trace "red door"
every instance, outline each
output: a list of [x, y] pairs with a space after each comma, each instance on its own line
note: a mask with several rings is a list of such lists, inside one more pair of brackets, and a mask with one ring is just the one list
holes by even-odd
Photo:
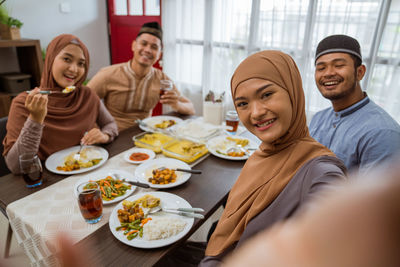
[[[133, 57], [133, 53], [131, 49], [132, 42], [136, 37], [141, 27], [144, 23], [156, 21], [161, 24], [161, 0], [107, 0], [108, 13], [109, 36], [111, 51], [111, 63], [114, 64], [125, 62], [129, 60]], [[153, 110], [153, 116], [162, 114], [162, 107], [159, 102]], [[155, 67], [162, 69], [158, 62], [156, 62]]]

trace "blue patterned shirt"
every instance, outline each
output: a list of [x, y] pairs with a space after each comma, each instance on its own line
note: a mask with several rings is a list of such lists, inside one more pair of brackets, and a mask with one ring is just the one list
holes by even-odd
[[400, 151], [400, 125], [384, 110], [367, 97], [345, 109], [335, 113], [332, 107], [323, 110], [315, 114], [311, 121], [309, 129], [311, 136], [334, 152], [345, 164], [349, 171], [358, 171], [363, 173], [383, 162], [389, 159]]

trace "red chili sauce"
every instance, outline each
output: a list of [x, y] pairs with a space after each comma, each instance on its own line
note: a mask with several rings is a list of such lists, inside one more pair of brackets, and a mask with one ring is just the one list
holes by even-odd
[[135, 152], [130, 155], [129, 159], [133, 161], [142, 161], [146, 160], [150, 157], [149, 155], [145, 153]]

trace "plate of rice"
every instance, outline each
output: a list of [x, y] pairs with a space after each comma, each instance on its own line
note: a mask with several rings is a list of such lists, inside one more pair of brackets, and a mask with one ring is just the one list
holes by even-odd
[[[119, 202], [113, 210], [110, 216], [109, 223], [110, 229], [113, 235], [121, 242], [133, 247], [142, 248], [155, 248], [167, 246], [177, 241], [186, 235], [190, 230], [194, 222], [193, 218], [186, 217], [175, 214], [167, 213], [161, 211], [153, 214], [149, 214], [146, 216], [146, 223], [143, 225], [142, 236], [137, 236], [129, 241], [123, 230], [117, 230], [118, 227], [121, 227], [121, 223], [118, 217], [118, 211], [123, 209], [123, 202]], [[154, 191], [156, 192], [144, 192], [131, 196], [124, 201], [135, 201], [140, 199], [147, 195], [160, 199], [160, 204], [162, 208], [190, 208], [192, 207], [187, 201], [180, 197], [171, 193]]]

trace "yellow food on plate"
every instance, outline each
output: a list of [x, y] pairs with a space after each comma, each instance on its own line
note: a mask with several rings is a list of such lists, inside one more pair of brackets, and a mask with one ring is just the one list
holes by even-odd
[[226, 156], [235, 157], [241, 158], [247, 155], [249, 155], [249, 152], [246, 147], [249, 143], [249, 139], [240, 138], [236, 138], [228, 136], [226, 137], [221, 138], [217, 138], [210, 144], [209, 144], [212, 149], [219, 154]]
[[160, 205], [160, 198], [158, 198], [148, 194], [147, 194], [142, 197], [134, 201], [134, 204], [139, 204], [144, 208], [152, 208], [156, 207]]
[[248, 145], [249, 141], [250, 140], [238, 138], [229, 137], [225, 138], [230, 141], [235, 142], [237, 146], [238, 145], [243, 147], [247, 145]]
[[173, 120], [163, 120], [162, 122], [154, 125], [156, 128], [164, 129], [172, 126], [176, 124], [177, 123]]
[[64, 165], [62, 166], [57, 166], [56, 170], [63, 171], [69, 172], [68, 171], [78, 170], [82, 168], [88, 168], [98, 164], [102, 160], [100, 152], [94, 149], [90, 148], [85, 148], [81, 150], [79, 160], [74, 159], [74, 156], [78, 151], [71, 152], [69, 155], [64, 158]]

